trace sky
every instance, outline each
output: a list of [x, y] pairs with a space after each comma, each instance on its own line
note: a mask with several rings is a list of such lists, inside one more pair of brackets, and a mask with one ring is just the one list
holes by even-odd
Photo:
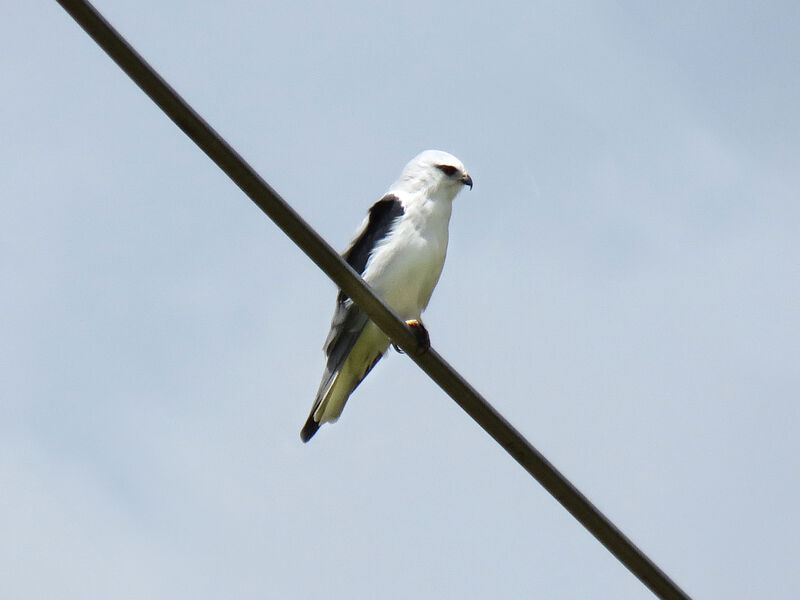
[[[97, 8], [161, 74], [332, 246], [343, 249], [369, 209], [413, 156], [428, 147], [451, 151], [467, 165], [476, 185], [455, 200], [447, 263], [424, 319], [435, 348], [691, 597], [796, 599], [800, 583], [800, 450], [798, 406], [800, 335], [800, 3], [458, 2], [96, 1]], [[325, 364], [322, 350], [337, 289], [132, 83], [55, 2], [5, 3], [0, 21], [0, 172], [3, 184], [0, 250], [0, 595], [4, 598], [602, 598], [639, 599], [653, 596], [405, 356], [390, 352], [351, 398], [341, 419], [305, 445], [298, 439]]]

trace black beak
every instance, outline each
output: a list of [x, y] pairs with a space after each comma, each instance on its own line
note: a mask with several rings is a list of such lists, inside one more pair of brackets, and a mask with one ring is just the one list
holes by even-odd
[[471, 190], [473, 186], [473, 181], [470, 175], [469, 174], [465, 174], [461, 177], [461, 181], [463, 185], [467, 185]]

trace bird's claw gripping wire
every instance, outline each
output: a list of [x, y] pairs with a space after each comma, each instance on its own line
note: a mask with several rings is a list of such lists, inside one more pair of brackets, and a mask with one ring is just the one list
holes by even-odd
[[[411, 332], [415, 337], [418, 344], [420, 354], [426, 352], [430, 347], [430, 337], [428, 331], [420, 321], [415, 319], [405, 321]], [[393, 346], [398, 353], [402, 354], [406, 353], [395, 343], [392, 343]]]

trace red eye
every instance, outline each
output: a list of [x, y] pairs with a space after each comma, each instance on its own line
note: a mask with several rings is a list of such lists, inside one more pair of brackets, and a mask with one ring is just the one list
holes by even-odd
[[437, 168], [442, 171], [445, 175], [449, 176], [453, 176], [458, 170], [457, 168], [451, 165], [437, 165]]

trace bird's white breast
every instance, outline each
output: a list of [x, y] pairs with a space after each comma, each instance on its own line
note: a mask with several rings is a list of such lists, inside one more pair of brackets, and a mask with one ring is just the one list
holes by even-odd
[[446, 254], [448, 239], [448, 228], [451, 209], [451, 201], [435, 202], [429, 199], [415, 199], [404, 204], [405, 213], [396, 224], [391, 234], [373, 252], [365, 268], [364, 278], [387, 303], [404, 319], [418, 319], [428, 302], [441, 273]]

